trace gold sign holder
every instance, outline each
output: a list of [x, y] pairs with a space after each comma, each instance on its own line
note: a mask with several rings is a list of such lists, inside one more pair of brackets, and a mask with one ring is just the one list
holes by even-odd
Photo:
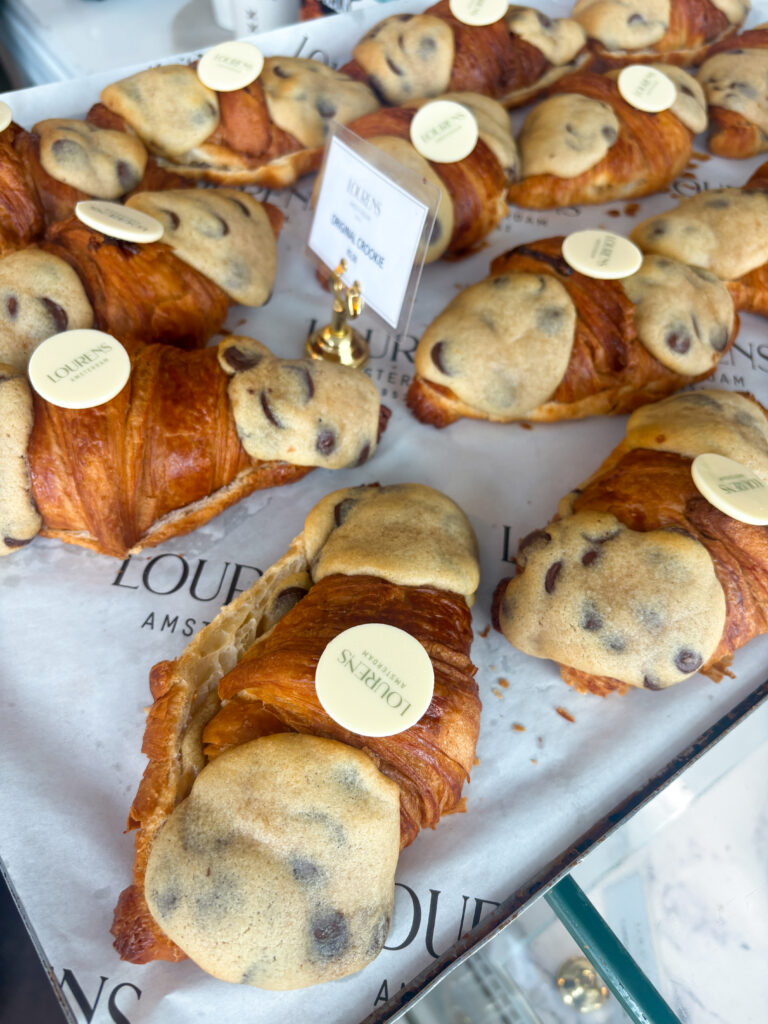
[[364, 308], [364, 303], [360, 293], [360, 284], [356, 281], [349, 289], [343, 284], [342, 277], [347, 268], [346, 260], [342, 260], [332, 275], [333, 306], [331, 323], [315, 331], [307, 338], [306, 351], [313, 358], [326, 360], [357, 368], [365, 364], [369, 356], [369, 346], [360, 333], [352, 328], [347, 321], [358, 317]]

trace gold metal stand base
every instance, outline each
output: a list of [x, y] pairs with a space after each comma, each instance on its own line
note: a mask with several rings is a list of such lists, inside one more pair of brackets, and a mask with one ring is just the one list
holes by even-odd
[[364, 365], [369, 357], [369, 346], [361, 334], [347, 325], [341, 335], [336, 335], [329, 324], [312, 333], [307, 340], [306, 347], [307, 354], [315, 359], [321, 359], [338, 363], [349, 367], [358, 368]]

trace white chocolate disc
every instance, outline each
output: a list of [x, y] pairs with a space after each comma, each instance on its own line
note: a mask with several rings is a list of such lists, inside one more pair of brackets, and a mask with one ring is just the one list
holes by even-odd
[[415, 149], [428, 160], [440, 163], [451, 163], [460, 161], [470, 154], [475, 147], [479, 136], [477, 121], [468, 108], [454, 101], [446, 100], [436, 100], [421, 107], [413, 117], [410, 127], [410, 138]]
[[704, 453], [695, 458], [691, 467], [693, 480], [698, 490], [709, 502], [726, 515], [743, 523], [761, 526], [768, 525], [768, 482], [737, 461], [714, 453]]
[[219, 92], [235, 91], [248, 85], [260, 76], [264, 63], [264, 58], [260, 50], [252, 44], [236, 40], [221, 43], [205, 52], [197, 65], [197, 75], [201, 82], [210, 89]]
[[405, 630], [383, 623], [366, 623], [343, 631], [327, 645], [318, 662], [315, 680], [318, 699], [328, 715], [345, 728], [360, 735], [378, 737], [393, 735], [411, 727], [424, 715], [431, 701], [434, 687], [434, 670], [428, 654], [420, 642]]
[[163, 237], [164, 226], [155, 218], [138, 210], [123, 205], [119, 203], [102, 200], [87, 200], [76, 203], [75, 213], [79, 220], [88, 226], [111, 237], [126, 241], [141, 243], [149, 243], [157, 241]]
[[10, 107], [4, 102], [0, 100], [0, 131], [4, 131], [12, 121], [12, 112]]
[[450, 0], [449, 5], [451, 14], [461, 22], [471, 26], [483, 26], [495, 23], [503, 18], [509, 8], [508, 0]]
[[75, 329], [56, 334], [43, 341], [33, 352], [28, 365], [28, 372], [31, 385], [40, 396], [53, 405], [70, 409], [82, 409], [102, 405], [117, 395], [128, 381], [131, 370], [130, 358], [122, 344], [109, 334], [94, 329]]
[[657, 113], [671, 108], [677, 99], [677, 88], [670, 78], [658, 69], [644, 65], [634, 64], [623, 68], [618, 76], [617, 85], [624, 100], [632, 106], [644, 112]]
[[588, 277], [604, 280], [615, 280], [630, 276], [638, 271], [642, 263], [642, 254], [639, 248], [625, 237], [603, 230], [588, 229], [572, 233], [565, 238], [562, 247], [562, 255], [569, 266]]

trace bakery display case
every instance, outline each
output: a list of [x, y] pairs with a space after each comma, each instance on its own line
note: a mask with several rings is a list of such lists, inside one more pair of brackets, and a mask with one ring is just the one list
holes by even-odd
[[[617, 308], [616, 323], [629, 324], [655, 280], [628, 296], [613, 282], [590, 285], [552, 250], [553, 240], [586, 229], [628, 236], [691, 196], [742, 194], [761, 204], [760, 154], [738, 161], [707, 155], [705, 135], [687, 128], [692, 152], [657, 193], [539, 208], [511, 204], [455, 257], [426, 263], [407, 331], [399, 331], [364, 309], [355, 322], [371, 351], [364, 373], [390, 414], [384, 432], [366, 427], [365, 459], [298, 474], [289, 486], [267, 486], [190, 523], [197, 529], [150, 536], [151, 546], [106, 549], [81, 532], [53, 528], [0, 562], [7, 766], [0, 787], [0, 855], [11, 886], [71, 1020], [87, 1017], [101, 997], [130, 1021], [185, 1021], [200, 1010], [226, 1020], [255, 1013], [279, 1022], [308, 1014], [351, 1024], [408, 1018], [417, 1024], [436, 1019], [569, 1020], [573, 1012], [550, 982], [558, 974], [573, 1003], [604, 997], [578, 974], [561, 974], [577, 950], [555, 919], [569, 919], [578, 934], [589, 912], [573, 908], [577, 883], [623, 940], [631, 959], [616, 967], [608, 936], [604, 980], [642, 993], [644, 971], [673, 1013], [695, 1020], [680, 961], [667, 972], [672, 954], [648, 955], [660, 935], [659, 906], [649, 894], [651, 868], [639, 866], [686, 817], [739, 775], [738, 755], [752, 743], [755, 764], [762, 758], [767, 637], [760, 634], [760, 566], [731, 569], [733, 594], [745, 579], [744, 616], [729, 647], [718, 639], [733, 608], [720, 609], [711, 567], [691, 584], [702, 607], [695, 649], [675, 637], [673, 676], [638, 669], [643, 684], [618, 693], [591, 684], [614, 675], [618, 645], [580, 669], [544, 647], [498, 631], [513, 610], [496, 585], [535, 556], [518, 539], [542, 535], [566, 495], [590, 482], [573, 500], [584, 505], [603, 485], [595, 470], [641, 433], [665, 433], [633, 408], [693, 383], [687, 402], [730, 410], [762, 458], [758, 408], [731, 393], [749, 392], [766, 404], [766, 355], [758, 316], [761, 284], [740, 269], [721, 280], [704, 271], [696, 308], [691, 273], [673, 276], [674, 255], [653, 256], [662, 284], [707, 325], [707, 350], [694, 365], [668, 319], [650, 330], [673, 369], [661, 372], [646, 355], [627, 377], [580, 368], [553, 402], [548, 381], [566, 367], [543, 365], [537, 341], [522, 361], [544, 391], [511, 415], [499, 414], [499, 379], [473, 368], [462, 337], [428, 332], [459, 294], [542, 264], [547, 313], [524, 295], [521, 307], [549, 337], [581, 288], [585, 310]], [[397, 865], [392, 926], [379, 955], [363, 970], [330, 984], [275, 992], [217, 981], [189, 961], [130, 963], [117, 957], [109, 932], [115, 900], [131, 879], [132, 839], [122, 829], [146, 761], [141, 751], [151, 666], [177, 659], [229, 601], [242, 602], [301, 533], [307, 512], [336, 489], [400, 485], [406, 480], [443, 493], [463, 510], [477, 538], [480, 582], [472, 608], [472, 659], [483, 708], [471, 779], [456, 810], [404, 848]], [[313, 177], [299, 174], [295, 181], [246, 184], [251, 200], [268, 205], [278, 260], [266, 302], [218, 301], [212, 328], [222, 339], [216, 372], [246, 385], [270, 351], [289, 367], [302, 357], [307, 338], [327, 321], [329, 300], [306, 244], [312, 219]], [[3, 94], [16, 123], [28, 128], [46, 118], [83, 118], [107, 88], [155, 63], [160, 55], [124, 52], [124, 67]], [[370, 7], [260, 35], [257, 43], [279, 78], [287, 53], [346, 66], [356, 42], [382, 19], [381, 8]], [[675, 551], [696, 543], [690, 533], [727, 548], [732, 534], [714, 542], [701, 516], [675, 533]], [[383, 527], [386, 551], [407, 551], [412, 528], [401, 518]], [[540, 570], [546, 594], [554, 592], [565, 556]], [[280, 432], [280, 412], [262, 390], [261, 419]], [[594, 1010], [593, 1020], [622, 1020], [613, 996]], [[385, 14], [405, 17], [427, 4], [393, 0]], [[485, 290], [471, 317], [493, 319]], [[189, 174], [191, 164], [164, 160], [163, 172]], [[516, 134], [528, 115], [525, 106], [510, 114]], [[35, 843], [11, 823], [34, 821]], [[393, 135], [400, 115], [386, 113], [380, 123]], [[65, 437], [75, 417], [64, 417], [51, 431]], [[493, 352], [495, 326], [485, 322], [484, 344]], [[560, 5], [546, 5], [545, 20], [569, 13]], [[603, 625], [593, 615], [582, 629], [599, 636]], [[641, 896], [621, 871], [644, 877]], [[184, 401], [193, 434], [196, 395]], [[199, 57], [200, 41], [171, 63]], [[601, 557], [597, 548], [580, 559], [586, 569]], [[722, 311], [738, 295], [740, 319]], [[318, 398], [311, 375], [303, 402]], [[321, 429], [315, 447], [335, 449]], [[472, 203], [472, 175], [460, 184]], [[587, 386], [598, 398], [579, 406]], [[697, 673], [700, 667], [721, 678], [717, 683]], [[358, 62], [357, 77], [375, 75]], [[676, 614], [673, 592], [665, 616]]]

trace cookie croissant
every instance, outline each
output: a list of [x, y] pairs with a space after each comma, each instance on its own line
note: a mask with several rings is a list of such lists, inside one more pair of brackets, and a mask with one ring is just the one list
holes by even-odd
[[[421, 484], [348, 488], [329, 495], [314, 508], [285, 555], [195, 638], [179, 659], [154, 666], [150, 679], [154, 701], [147, 720], [143, 749], [150, 759], [129, 816], [129, 827], [137, 830], [133, 883], [119, 898], [112, 930], [120, 957], [136, 963], [189, 956], [218, 977], [268, 988], [291, 988], [322, 982], [361, 968], [380, 951], [388, 929], [397, 850], [456, 807], [473, 762], [481, 709], [469, 654], [472, 632], [468, 603], [478, 582], [475, 537], [465, 516], [449, 498]], [[327, 714], [315, 691], [315, 669], [326, 645], [344, 630], [366, 623], [380, 623], [406, 631], [425, 648], [435, 672], [434, 694], [424, 717], [403, 732], [378, 738], [347, 731]], [[347, 860], [379, 842], [362, 816], [363, 802], [390, 786], [396, 801], [377, 812], [394, 842], [395, 854], [385, 879], [357, 879]], [[328, 759], [324, 776], [305, 794], [307, 768], [283, 785], [290, 795], [273, 790], [272, 764], [286, 756], [318, 756], [316, 736], [322, 738]], [[257, 823], [253, 837], [235, 809], [244, 795], [235, 789], [244, 763], [254, 758], [262, 773], [250, 802], [250, 818]], [[239, 895], [238, 934], [231, 937], [224, 919], [217, 924], [196, 910], [211, 900], [228, 900], [233, 884]], [[229, 776], [228, 797], [212, 828], [197, 813], [206, 786]], [[378, 538], [396, 528], [400, 542], [383, 550]], [[350, 793], [362, 809], [357, 821], [346, 818]], [[274, 922], [271, 904], [292, 909]], [[177, 846], [180, 836], [184, 848], [202, 853], [186, 857]], [[305, 837], [303, 820], [313, 822], [313, 835]], [[205, 851], [219, 849], [213, 869]], [[234, 859], [247, 842], [247, 859]]]
[[494, 624], [512, 644], [528, 654], [557, 661], [564, 680], [580, 690], [603, 695], [632, 686], [655, 690], [666, 688], [700, 672], [717, 681], [727, 672], [734, 652], [768, 629], [768, 526], [750, 525], [723, 513], [696, 489], [691, 472], [693, 458], [707, 452], [732, 458], [768, 487], [768, 413], [752, 396], [705, 389], [684, 393], [634, 412], [628, 420], [626, 438], [587, 481], [565, 498], [552, 522], [519, 542], [516, 577], [501, 581], [494, 596]]
[[0, 404], [15, 459], [7, 459], [0, 503], [3, 542], [0, 553], [7, 554], [30, 542], [36, 533], [118, 557], [191, 531], [254, 490], [294, 482], [319, 465], [330, 469], [359, 464], [372, 455], [389, 411], [380, 409], [378, 390], [366, 376], [332, 364], [277, 360], [261, 343], [233, 336], [219, 347], [187, 352], [165, 345], [144, 345], [132, 354], [130, 380], [115, 398], [91, 409], [67, 409], [47, 402], [29, 388], [25, 378], [7, 368], [0, 385]]
[[519, 246], [493, 260], [490, 276], [460, 293], [426, 329], [417, 346], [414, 374], [406, 400], [417, 419], [441, 428], [462, 417], [508, 422], [522, 419], [544, 422], [626, 412], [659, 399], [711, 373], [736, 336], [738, 321], [728, 289], [713, 274], [667, 258], [646, 257], [637, 273], [619, 281], [596, 280], [575, 271], [562, 257], [562, 238], [549, 238]]

